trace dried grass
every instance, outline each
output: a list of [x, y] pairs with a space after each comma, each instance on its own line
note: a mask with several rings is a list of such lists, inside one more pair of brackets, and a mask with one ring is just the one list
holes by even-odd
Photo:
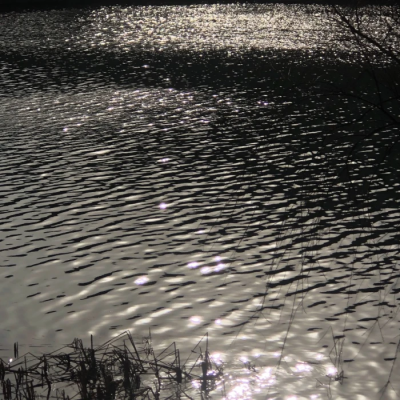
[[51, 353], [38, 356], [28, 353], [18, 358], [18, 342], [14, 346], [15, 359], [11, 364], [0, 358], [0, 400], [2, 395], [4, 400], [69, 399], [95, 400], [128, 399], [193, 399], [186, 391], [193, 390], [192, 382], [197, 382], [198, 397], [205, 398], [215, 386], [217, 381], [222, 375], [222, 365], [216, 366], [209, 357], [208, 335], [204, 336], [192, 350], [188, 359], [182, 365], [179, 351], [174, 343], [157, 354], [152, 345], [151, 335], [142, 339], [140, 344], [135, 343], [130, 333], [126, 332], [97, 347], [93, 346], [93, 336], [89, 347], [85, 348], [81, 339], [76, 339], [69, 345]]

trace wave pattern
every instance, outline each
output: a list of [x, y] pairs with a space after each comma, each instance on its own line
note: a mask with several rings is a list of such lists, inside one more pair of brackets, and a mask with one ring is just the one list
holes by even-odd
[[[283, 364], [289, 377], [291, 358], [309, 360], [321, 354], [328, 360], [327, 345], [346, 338], [348, 345], [340, 356], [349, 366], [363, 364], [363, 374], [385, 379], [390, 367], [397, 336], [399, 207], [398, 186], [389, 167], [378, 174], [368, 156], [353, 166], [351, 179], [336, 173], [346, 166], [344, 151], [324, 142], [332, 112], [345, 109], [350, 104], [310, 95], [303, 101], [316, 76], [327, 74], [325, 61], [310, 61], [307, 51], [282, 54], [266, 61], [262, 52], [244, 57], [239, 50], [232, 66], [232, 56], [205, 49], [206, 66], [177, 72], [174, 67], [186, 63], [191, 53], [178, 47], [160, 54], [130, 50], [130, 56], [109, 52], [121, 42], [111, 35], [105, 52], [72, 52], [57, 34], [50, 38], [56, 50], [50, 59], [48, 50], [37, 45], [45, 39], [45, 33], [11, 50], [3, 48], [3, 94], [0, 98], [0, 172], [1, 276], [0, 341], [6, 348], [13, 340], [31, 346], [67, 341], [74, 336], [86, 336], [89, 332], [100, 338], [128, 329], [139, 335], [150, 328], [169, 342], [172, 337], [188, 347], [199, 332], [209, 331], [220, 348], [226, 348], [236, 335], [244, 341], [234, 341], [237, 353], [275, 355], [285, 345]], [[20, 18], [45, 19], [48, 29], [59, 24], [60, 12], [25, 14]], [[379, 374], [368, 360], [376, 356], [383, 366]], [[86, 40], [96, 32], [80, 21]], [[244, 73], [239, 57], [255, 69]], [[361, 354], [361, 348], [367, 339], [371, 355]], [[284, 69], [290, 59], [293, 70], [290, 80]], [[162, 69], [152, 67], [163, 60], [172, 61]], [[113, 26], [99, 18], [97, 29]], [[300, 389], [309, 394], [314, 388], [315, 382]], [[68, 71], [62, 60], [68, 60], [69, 65], [81, 65]], [[361, 385], [355, 383], [347, 390], [357, 392]], [[33, 67], [46, 59], [48, 63], [40, 68]], [[28, 60], [30, 70], [26, 72], [22, 64]], [[349, 120], [357, 110], [347, 111]], [[0, 28], [2, 38], [10, 33]]]

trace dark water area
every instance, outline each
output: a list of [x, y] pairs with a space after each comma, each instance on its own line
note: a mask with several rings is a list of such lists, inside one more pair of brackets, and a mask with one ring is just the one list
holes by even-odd
[[332, 5], [340, 5], [348, 7], [356, 6], [383, 5], [399, 5], [399, 0], [393, 0], [337, 0], [280, 0], [246, 1], [248, 2], [223, 0], [216, 1], [198, 0], [105, 0], [12, 0], [2, 0], [0, 3], [0, 12], [10, 12], [14, 11], [23, 12], [27, 12], [37, 10], [44, 10], [65, 9], [89, 7], [116, 6], [128, 7], [133, 6], [188, 6], [221, 4], [252, 4], [269, 5], [273, 4], [284, 5]]
[[[214, 348], [233, 364], [245, 356], [266, 368], [281, 367], [258, 393], [238, 379], [229, 398], [265, 398], [266, 387], [271, 398], [366, 398], [378, 398], [392, 367], [399, 335], [399, 171], [398, 126], [389, 126], [375, 134], [367, 134], [386, 122], [378, 111], [358, 120], [365, 107], [356, 98], [338, 96], [338, 88], [354, 88], [375, 97], [367, 66], [355, 49], [343, 47], [319, 6], [219, 5], [168, 7], [110, 7], [0, 14], [0, 240], [0, 322], [0, 348], [7, 355], [14, 340], [27, 350], [46, 349], [92, 334], [100, 341], [127, 329], [139, 336], [151, 330], [165, 344], [175, 340], [186, 350], [208, 330]], [[384, 79], [393, 70], [389, 63], [376, 63], [374, 71]], [[349, 379], [342, 384], [334, 379], [342, 370]], [[395, 392], [388, 390], [386, 399], [396, 398]], [[234, 391], [240, 384], [246, 396]]]

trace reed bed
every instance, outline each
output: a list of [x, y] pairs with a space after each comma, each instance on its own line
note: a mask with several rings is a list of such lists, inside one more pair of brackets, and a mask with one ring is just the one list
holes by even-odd
[[38, 356], [28, 353], [19, 358], [18, 343], [13, 346], [15, 359], [11, 362], [0, 359], [0, 400], [70, 399], [97, 400], [126, 399], [175, 399], [192, 399], [194, 387], [197, 392], [196, 398], [207, 398], [223, 374], [223, 365], [212, 362], [209, 351], [207, 333], [196, 345], [185, 362], [181, 364], [180, 353], [174, 342], [162, 351], [156, 352], [152, 345], [151, 333], [138, 343], [134, 341], [129, 331], [127, 331], [97, 347], [93, 343], [93, 335], [90, 340], [90, 347], [85, 348], [81, 339], [76, 339], [70, 344], [51, 353]]

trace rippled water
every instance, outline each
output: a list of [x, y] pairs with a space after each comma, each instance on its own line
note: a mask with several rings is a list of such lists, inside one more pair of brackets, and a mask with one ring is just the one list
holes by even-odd
[[[339, 84], [359, 72], [351, 50], [339, 43], [321, 7], [268, 5], [100, 8], [0, 14], [0, 191], [1, 223], [0, 338], [1, 354], [9, 355], [12, 343], [18, 341], [21, 350], [44, 351], [92, 334], [99, 343], [128, 328], [136, 338], [147, 334], [149, 328], [161, 348], [175, 340], [184, 353], [194, 346], [203, 334], [209, 331], [212, 348], [234, 367], [244, 356], [264, 369], [281, 364], [272, 381], [261, 383], [240, 378], [229, 389], [227, 398], [277, 399], [378, 398], [392, 367], [398, 341], [398, 238], [399, 211], [397, 163], [375, 167], [376, 147], [390, 142], [389, 133], [362, 150], [346, 174], [338, 174], [346, 163], [342, 145], [326, 140], [335, 128], [333, 120], [350, 119], [358, 113], [358, 104], [328, 96], [324, 82], [330, 79]], [[386, 391], [387, 398], [396, 398], [396, 381]], [[343, 385], [331, 378], [344, 369]]]

